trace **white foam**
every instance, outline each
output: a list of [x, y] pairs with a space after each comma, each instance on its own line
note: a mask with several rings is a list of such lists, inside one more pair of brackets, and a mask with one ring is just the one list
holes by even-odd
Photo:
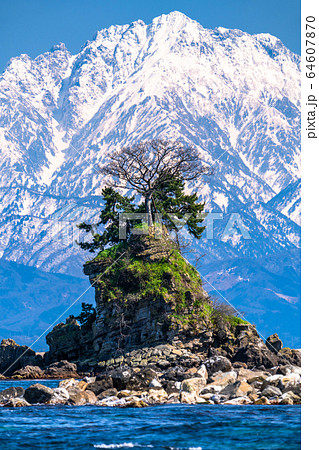
[[[94, 445], [95, 448], [112, 449], [125, 448], [142, 447], [153, 448], [153, 445], [143, 445], [131, 443], [124, 443], [122, 444], [100, 444]], [[200, 450], [201, 449], [197, 449], [195, 450]], [[194, 450], [196, 449], [192, 449]]]

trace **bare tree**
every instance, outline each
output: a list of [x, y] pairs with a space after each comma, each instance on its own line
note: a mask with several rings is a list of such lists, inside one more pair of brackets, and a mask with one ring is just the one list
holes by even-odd
[[132, 188], [144, 198], [147, 217], [149, 226], [153, 225], [152, 210], [152, 201], [154, 204], [154, 192], [166, 183], [170, 183], [174, 177], [180, 177], [185, 181], [189, 181], [197, 179], [204, 174], [212, 173], [210, 167], [201, 160], [197, 151], [193, 146], [186, 146], [178, 141], [153, 140], [139, 143], [129, 147], [125, 147], [109, 156], [106, 166], [101, 168], [101, 172], [112, 177], [106, 184], [113, 188]]

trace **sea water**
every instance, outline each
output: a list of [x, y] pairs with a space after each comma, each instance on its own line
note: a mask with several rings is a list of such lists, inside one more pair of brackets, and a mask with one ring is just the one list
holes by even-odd
[[[125, 449], [136, 448], [136, 450], [150, 449], [159, 450], [169, 449], [174, 450], [217, 450], [221, 449], [262, 450], [300, 449], [300, 406], [275, 406], [249, 405], [245, 406], [223, 405], [178, 405], [155, 406], [146, 408], [117, 408], [93, 406], [68, 406], [60, 405], [13, 408], [0, 407], [0, 448], [11, 450], [22, 449]], [[0, 390], [13, 384], [26, 387], [36, 381], [0, 382]], [[54, 388], [59, 383], [51, 380], [44, 383]]]

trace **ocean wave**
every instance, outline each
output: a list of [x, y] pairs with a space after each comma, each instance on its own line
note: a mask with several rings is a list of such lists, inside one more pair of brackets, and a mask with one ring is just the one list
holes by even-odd
[[169, 447], [169, 450], [202, 450], [202, 448], [200, 447], [190, 447], [188, 448], [189, 447], [185, 448], [186, 447], [182, 448], [178, 447], [179, 448], [173, 447]]
[[121, 444], [100, 444], [94, 445], [95, 448], [108, 449], [131, 448], [136, 447], [142, 447], [153, 448], [153, 445], [143, 445], [131, 443], [123, 443]]
[[[151, 445], [143, 445], [135, 443], [123, 443], [121, 444], [98, 444], [94, 445], [95, 448], [108, 449], [130, 448], [139, 447], [143, 447], [152, 448], [155, 446]], [[174, 447], [169, 447], [170, 450], [202, 450], [202, 448], [200, 447], [179, 448]]]

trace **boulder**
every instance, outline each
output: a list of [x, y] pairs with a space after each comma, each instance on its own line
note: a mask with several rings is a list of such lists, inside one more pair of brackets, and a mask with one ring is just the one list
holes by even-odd
[[19, 379], [39, 379], [44, 378], [44, 371], [38, 366], [32, 366], [28, 365], [18, 370], [13, 373], [12, 378]]
[[287, 398], [282, 398], [279, 403], [281, 405], [292, 405], [294, 404], [293, 399], [289, 398], [291, 397], [285, 397]]
[[85, 391], [87, 389], [88, 385], [88, 383], [83, 380], [78, 381], [76, 382], [76, 386], [82, 391]]
[[259, 394], [255, 393], [250, 393], [248, 397], [249, 397], [250, 400], [254, 403], [260, 396]]
[[208, 372], [205, 365], [203, 363], [198, 370], [197, 373], [197, 374], [206, 380], [208, 379]]
[[150, 384], [157, 376], [157, 372], [153, 369], [149, 367], [145, 367], [140, 370], [138, 369], [133, 369], [129, 367], [120, 367], [109, 372], [109, 374], [112, 379], [114, 387], [119, 390], [128, 389], [144, 389], [148, 388]]
[[180, 382], [189, 377], [185, 376], [185, 372], [183, 368], [184, 367], [177, 366], [175, 366], [165, 371], [162, 377], [163, 378], [166, 380], [176, 382]]
[[205, 365], [208, 373], [208, 376], [211, 377], [217, 372], [221, 371], [222, 372], [228, 372], [232, 369], [232, 365], [229, 359], [220, 355], [216, 355], [209, 358], [209, 359], [205, 361]]
[[122, 407], [124, 406], [126, 402], [124, 398], [120, 399], [119, 398], [110, 396], [98, 401], [97, 404], [97, 405], [101, 406], [118, 407]]
[[24, 397], [26, 401], [32, 404], [39, 403], [49, 403], [52, 398], [54, 395], [54, 391], [50, 388], [41, 384], [36, 384], [32, 385], [25, 390]]
[[283, 375], [271, 375], [264, 380], [262, 385], [262, 389], [264, 389], [269, 385], [277, 387], [279, 385], [280, 381], [283, 377]]
[[100, 400], [104, 399], [108, 397], [116, 397], [118, 393], [117, 389], [113, 388], [111, 388], [104, 391], [97, 395], [98, 400]]
[[234, 383], [237, 379], [237, 373], [234, 371], [229, 371], [231, 372], [218, 373], [212, 378], [210, 384], [209, 382], [209, 386], [214, 386], [216, 390], [220, 390], [229, 385]]
[[155, 378], [150, 382], [149, 387], [152, 388], [156, 387], [161, 388], [162, 386], [162, 384]]
[[255, 403], [253, 404], [258, 405], [270, 405], [270, 402], [268, 398], [263, 396], [253, 402]]
[[277, 333], [276, 333], [274, 334], [273, 334], [266, 339], [266, 345], [268, 349], [272, 352], [276, 354], [283, 348], [283, 344], [279, 337]]
[[66, 390], [68, 389], [58, 387], [53, 389], [54, 394], [50, 401], [50, 404], [62, 404], [66, 403], [69, 399], [69, 392]]
[[68, 362], [67, 360], [61, 360], [63, 361], [56, 362], [49, 365], [45, 370], [45, 374], [47, 377], [54, 378], [79, 378], [79, 376], [77, 372], [77, 368], [76, 364]]
[[156, 389], [152, 388], [154, 389], [149, 389], [147, 397], [147, 402], [151, 403], [152, 404], [157, 403], [161, 403], [167, 400], [168, 396], [167, 392], [163, 389]]
[[6, 407], [15, 407], [13, 408], [20, 407], [31, 406], [24, 398], [18, 397], [16, 398], [12, 398], [6, 402], [3, 406]]
[[86, 376], [83, 378], [83, 382], [84, 381], [89, 384], [90, 383], [91, 383], [95, 382], [97, 377], [95, 376]]
[[247, 396], [253, 391], [253, 389], [247, 382], [243, 381], [239, 381], [227, 386], [219, 392], [222, 395], [224, 395], [231, 399], [238, 397], [242, 397]]
[[227, 400], [223, 403], [226, 405], [244, 405], [251, 404], [253, 403], [251, 399], [247, 396], [242, 396], [244, 397], [239, 397], [229, 400]]
[[269, 398], [273, 397], [277, 397], [282, 395], [282, 393], [280, 389], [274, 386], [268, 385], [262, 392], [262, 396]]
[[73, 378], [68, 378], [70, 379], [65, 379], [60, 381], [59, 384], [59, 388], [64, 388], [68, 390], [73, 387], [77, 385], [77, 383], [75, 379]]
[[177, 393], [179, 393], [181, 388], [181, 382], [169, 380], [168, 381], [164, 380], [161, 381], [161, 382], [164, 389], [169, 395]]
[[87, 399], [87, 403], [91, 404], [95, 404], [97, 402], [97, 398], [95, 394], [93, 394], [95, 393], [89, 390], [85, 390], [87, 391], [84, 391], [84, 393]]
[[300, 404], [301, 400], [301, 397], [293, 392], [292, 391], [288, 391], [282, 395], [282, 400], [281, 398], [280, 404]]
[[298, 374], [292, 373], [279, 379], [278, 387], [285, 393], [291, 391], [295, 393], [296, 394], [300, 394], [301, 392], [301, 378]]
[[258, 390], [262, 390], [263, 388], [263, 382], [259, 381], [254, 381], [250, 383], [249, 383], [254, 389]]
[[183, 392], [194, 393], [196, 396], [206, 385], [206, 380], [201, 377], [197, 377], [199, 378], [194, 378], [188, 379], [183, 381], [181, 385], [181, 391]]
[[73, 405], [84, 405], [88, 403], [91, 404], [95, 404], [98, 400], [96, 396], [93, 392], [89, 390], [83, 391], [77, 388], [73, 388], [73, 389], [69, 391], [69, 399], [66, 404]]
[[124, 404], [123, 407], [128, 408], [126, 407], [140, 408], [144, 407], [148, 407], [148, 404], [144, 401], [140, 399], [136, 399], [129, 401]]
[[205, 394], [199, 393], [199, 397], [205, 400], [205, 401], [209, 401], [212, 398], [213, 394], [211, 393], [203, 393]]
[[[104, 391], [113, 388], [113, 380], [110, 375], [105, 377], [106, 378], [100, 379], [92, 383], [90, 383], [87, 385], [87, 389], [88, 389], [95, 393], [97, 396]], [[117, 384], [118, 386], [120, 385], [118, 384]]]
[[210, 401], [214, 403], [215, 404], [219, 404], [223, 403], [228, 400], [228, 396], [217, 394], [213, 394], [210, 400]]
[[108, 386], [110, 387], [114, 387], [119, 390], [123, 390], [126, 389], [127, 385], [128, 385], [130, 380], [134, 373], [132, 369], [130, 368], [117, 368], [119, 369], [112, 370], [109, 374], [112, 380], [112, 386]]
[[23, 397], [25, 390], [21, 387], [20, 387], [13, 386], [1, 391], [0, 392], [0, 403], [4, 403], [11, 399], [19, 397]]
[[117, 397], [120, 398], [127, 398], [131, 396], [132, 394], [133, 393], [129, 390], [122, 390], [118, 392]]
[[217, 386], [210, 384], [206, 385], [199, 393], [200, 396], [206, 396], [210, 395], [211, 396], [218, 393], [223, 389], [221, 386]]
[[182, 391], [180, 395], [180, 401], [181, 403], [190, 404], [203, 403], [207, 401], [204, 399], [202, 399], [198, 396], [197, 396], [195, 392], [190, 392]]
[[167, 404], [179, 404], [180, 402], [180, 394], [178, 393], [173, 393], [169, 395], [167, 400], [166, 403]]
[[262, 382], [267, 379], [266, 378], [270, 376], [270, 372], [260, 371], [255, 371], [243, 368], [240, 368], [237, 372], [237, 379], [240, 381], [246, 381], [250, 384], [257, 381], [258, 382]]
[[288, 375], [295, 374], [301, 376], [301, 367], [293, 365], [279, 365], [277, 369], [276, 374], [280, 374], [286, 376], [290, 376]]

